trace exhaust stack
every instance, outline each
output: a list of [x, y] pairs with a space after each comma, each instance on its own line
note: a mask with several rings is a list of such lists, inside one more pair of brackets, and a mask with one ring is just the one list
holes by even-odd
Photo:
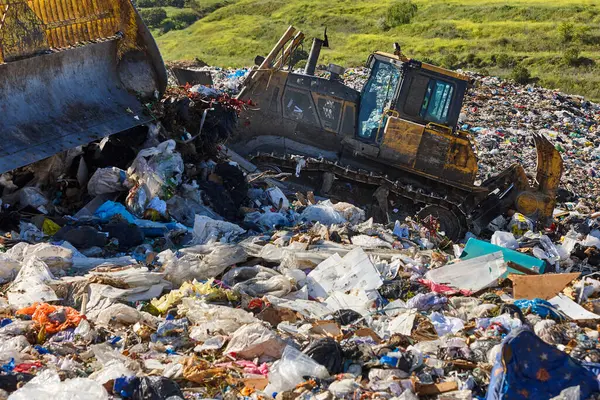
[[304, 73], [307, 75], [314, 75], [316, 71], [316, 68], [321, 51], [323, 47], [329, 48], [329, 43], [327, 33], [327, 29], [325, 29], [324, 38], [323, 40], [318, 38], [314, 38], [308, 60], [305, 69]]

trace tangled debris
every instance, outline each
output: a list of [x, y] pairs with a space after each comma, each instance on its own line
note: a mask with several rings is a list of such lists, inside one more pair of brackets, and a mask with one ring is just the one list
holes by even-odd
[[[119, 135], [2, 176], [0, 279], [4, 285], [0, 301], [1, 398], [128, 399], [274, 398], [281, 399], [384, 398], [493, 399], [540, 398], [573, 399], [598, 397], [600, 346], [596, 324], [600, 318], [600, 213], [596, 212], [598, 104], [534, 87], [522, 87], [480, 76], [460, 123], [475, 134], [479, 145], [481, 178], [513, 162], [530, 160], [522, 145], [532, 131], [542, 132], [559, 141], [568, 169], [563, 187], [572, 193], [559, 204], [552, 227], [541, 232], [521, 214], [499, 216], [478, 239], [470, 233], [461, 243], [451, 243], [432, 221], [410, 218], [387, 225], [378, 224], [359, 206], [316, 198], [312, 192], [296, 192], [278, 174], [260, 173], [225, 147], [240, 108], [253, 106], [238, 102], [220, 88], [233, 92], [244, 71], [220, 71], [212, 76], [215, 86], [173, 87], [151, 110], [162, 123]], [[345, 74], [360, 87], [360, 69]]]

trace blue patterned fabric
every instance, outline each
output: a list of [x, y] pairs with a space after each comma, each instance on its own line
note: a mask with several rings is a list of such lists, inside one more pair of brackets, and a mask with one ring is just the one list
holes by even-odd
[[502, 347], [493, 369], [486, 400], [518, 400], [522, 399], [541, 400], [547, 400], [560, 394], [562, 390], [574, 386], [580, 386], [582, 399], [586, 399], [592, 394], [600, 391], [596, 375], [584, 367], [569, 355], [542, 341], [539, 337], [529, 330], [521, 329], [511, 333], [503, 340]]

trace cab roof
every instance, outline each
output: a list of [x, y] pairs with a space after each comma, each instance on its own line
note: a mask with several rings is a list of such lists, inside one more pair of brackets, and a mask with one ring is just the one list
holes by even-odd
[[373, 54], [392, 59], [398, 60], [402, 62], [407, 62], [412, 61], [419, 62], [422, 68], [431, 71], [454, 78], [468, 82], [470, 82], [471, 78], [464, 74], [461, 74], [457, 72], [440, 67], [431, 64], [420, 62], [417, 60], [407, 58], [403, 55], [399, 55], [385, 52], [378, 51]]

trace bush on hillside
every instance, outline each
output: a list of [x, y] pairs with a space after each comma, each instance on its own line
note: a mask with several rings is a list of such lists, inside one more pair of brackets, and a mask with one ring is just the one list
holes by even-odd
[[167, 6], [179, 8], [185, 8], [185, 0], [135, 0], [135, 5], [140, 8], [146, 8], [165, 7]]
[[495, 60], [493, 60], [498, 67], [505, 69], [509, 68], [514, 67], [516, 63], [514, 58], [505, 53], [502, 53], [495, 57]]
[[191, 25], [199, 19], [198, 14], [192, 11], [183, 11], [170, 18], [174, 24], [174, 29], [178, 30], [186, 28]]
[[562, 43], [568, 43], [572, 42], [575, 36], [575, 31], [574, 26], [572, 23], [568, 22], [562, 22], [558, 27], [557, 29], [559, 37]]
[[446, 55], [442, 60], [442, 67], [449, 69], [454, 69], [458, 67], [459, 60], [457, 56], [453, 53]]
[[563, 54], [562, 58], [564, 63], [569, 66], [575, 66], [579, 65], [580, 55], [580, 50], [575, 47], [571, 47], [569, 48], [563, 52]]
[[530, 71], [524, 66], [522, 65], [516, 65], [518, 66], [514, 67], [511, 73], [511, 79], [520, 84], [526, 84], [530, 81], [531, 77]]
[[160, 26], [163, 21], [167, 18], [167, 12], [162, 8], [155, 7], [157, 8], [152, 8], [144, 9], [140, 10], [140, 15], [146, 24], [151, 28], [155, 28]]
[[412, 19], [418, 11], [417, 5], [413, 3], [409, 0], [402, 0], [396, 2], [391, 6], [388, 9], [383, 21], [380, 24], [382, 28], [387, 29], [392, 28], [396, 26], [410, 23]]

